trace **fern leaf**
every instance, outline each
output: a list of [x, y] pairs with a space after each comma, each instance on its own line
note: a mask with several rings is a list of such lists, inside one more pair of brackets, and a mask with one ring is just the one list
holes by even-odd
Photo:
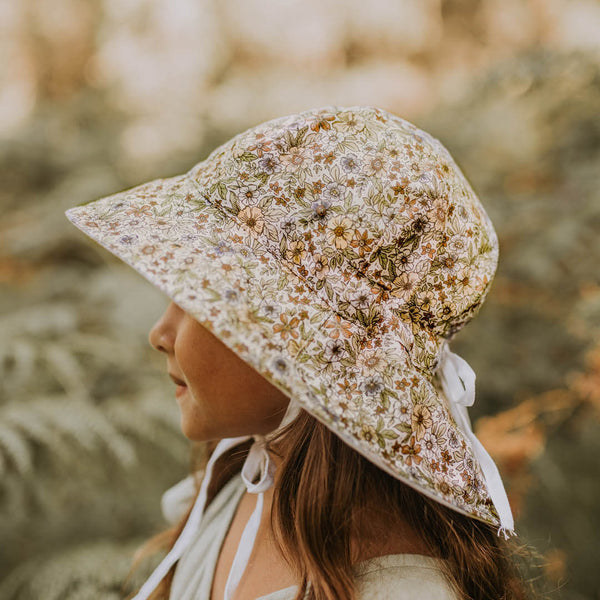
[[21, 433], [8, 426], [4, 423], [0, 421], [0, 452], [3, 456], [5, 464], [7, 458], [11, 460], [19, 474], [24, 474], [32, 470], [32, 458], [30, 450], [26, 441]]

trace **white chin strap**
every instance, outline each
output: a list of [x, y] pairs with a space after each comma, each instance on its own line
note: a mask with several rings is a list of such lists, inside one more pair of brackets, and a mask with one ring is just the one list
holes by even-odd
[[506, 539], [509, 534], [515, 535], [513, 517], [507, 496], [498, 470], [493, 460], [473, 432], [468, 414], [467, 407], [473, 405], [475, 397], [475, 373], [467, 362], [462, 358], [449, 350], [447, 341], [442, 349], [441, 360], [437, 373], [445, 395], [449, 403], [449, 407], [457, 425], [471, 444], [473, 452], [481, 467], [489, 494], [498, 513], [500, 520], [498, 535], [502, 532]]
[[231, 600], [244, 572], [251, 554], [261, 520], [264, 502], [264, 492], [273, 486], [275, 469], [273, 461], [266, 449], [267, 441], [295, 418], [299, 411], [299, 406], [291, 399], [285, 414], [277, 429], [266, 436], [258, 435], [227, 438], [220, 441], [209, 459], [197, 498], [184, 528], [170, 551], [157, 567], [132, 600], [146, 600], [175, 563], [182, 555], [196, 532], [203, 515], [214, 465], [218, 459], [231, 449], [250, 439], [254, 439], [242, 469], [241, 475], [248, 492], [258, 495], [256, 506], [244, 529], [230, 570], [225, 589], [224, 600]]

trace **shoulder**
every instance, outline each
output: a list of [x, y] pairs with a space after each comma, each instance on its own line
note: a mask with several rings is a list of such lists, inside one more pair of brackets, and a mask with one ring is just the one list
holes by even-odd
[[380, 557], [362, 563], [355, 568], [358, 597], [361, 600], [427, 600], [458, 600], [456, 595], [443, 576], [441, 560], [425, 556], [409, 554], [399, 554]]

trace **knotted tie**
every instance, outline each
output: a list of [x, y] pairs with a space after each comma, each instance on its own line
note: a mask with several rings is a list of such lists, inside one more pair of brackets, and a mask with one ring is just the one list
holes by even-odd
[[449, 403], [449, 407], [457, 425], [471, 444], [473, 452], [481, 467], [489, 493], [500, 519], [500, 527], [498, 531], [498, 535], [502, 532], [507, 539], [509, 534], [514, 535], [514, 523], [512, 513], [500, 474], [493, 460], [475, 435], [472, 430], [467, 408], [473, 405], [475, 398], [475, 373], [467, 362], [462, 358], [449, 350], [447, 342], [442, 349], [441, 360], [437, 372], [445, 395]]

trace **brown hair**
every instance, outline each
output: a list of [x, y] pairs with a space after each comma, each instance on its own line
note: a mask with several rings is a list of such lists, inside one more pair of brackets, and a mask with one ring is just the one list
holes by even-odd
[[[436, 502], [382, 471], [343, 442], [326, 427], [303, 410], [298, 417], [270, 442], [269, 449], [282, 459], [271, 511], [271, 522], [279, 550], [295, 574], [300, 585], [295, 600], [301, 600], [307, 591], [309, 600], [354, 600], [356, 596], [353, 567], [358, 557], [352, 553], [353, 541], [360, 541], [359, 516], [372, 508], [385, 513], [388, 523], [404, 523], [410, 527], [430, 555], [442, 559], [444, 576], [459, 598], [467, 600], [519, 600], [536, 597], [532, 586], [520, 574], [516, 559], [535, 556], [531, 549], [498, 536], [495, 527], [461, 514]], [[248, 443], [234, 449], [219, 459], [215, 465], [207, 502], [211, 501], [219, 490], [241, 468], [249, 447]], [[152, 538], [135, 554], [132, 570], [149, 554], [159, 548], [172, 546], [185, 524], [192, 507], [176, 526]], [[151, 596], [151, 600], [168, 599], [175, 565]]]

